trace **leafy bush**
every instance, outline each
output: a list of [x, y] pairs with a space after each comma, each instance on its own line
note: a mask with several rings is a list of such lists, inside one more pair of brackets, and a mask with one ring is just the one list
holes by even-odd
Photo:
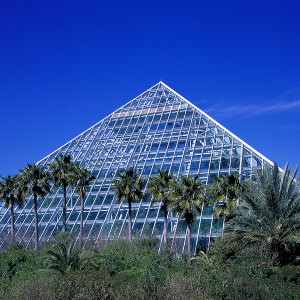
[[28, 251], [17, 247], [0, 253], [1, 282], [0, 299], [7, 300], [61, 300], [70, 299], [74, 300], [131, 299], [154, 299], [158, 300], [203, 299], [217, 300], [246, 299], [276, 299], [299, 299], [300, 289], [299, 285], [300, 266], [273, 267], [268, 263], [269, 254], [260, 249], [251, 248], [243, 249], [239, 247], [235, 248], [225, 237], [224, 239], [217, 239], [208, 252], [192, 260], [172, 261], [167, 254], [158, 255], [156, 247], [156, 242], [152, 240], [143, 240], [135, 242], [130, 242], [123, 240], [111, 242], [103, 248], [92, 251], [84, 251], [80, 257], [80, 268], [70, 268], [68, 272], [56, 273], [45, 273], [42, 263], [48, 250], [44, 252], [40, 251]]
[[41, 252], [36, 252], [28, 250], [23, 249], [19, 247], [10, 249], [9, 247], [6, 251], [0, 252], [0, 272], [1, 284], [7, 281], [13, 281], [14, 277], [21, 274], [21, 273], [32, 272], [39, 270], [41, 261]]

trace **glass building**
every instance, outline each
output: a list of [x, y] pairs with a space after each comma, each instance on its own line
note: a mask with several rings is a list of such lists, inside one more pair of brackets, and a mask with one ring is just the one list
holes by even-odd
[[[199, 174], [205, 184], [210, 183], [219, 174], [240, 173], [242, 179], [250, 177], [254, 169], [273, 163], [251, 147], [217, 122], [204, 112], [162, 82], [155, 85], [120, 108], [40, 161], [39, 164], [46, 165], [61, 154], [69, 154], [93, 173], [96, 178], [88, 190], [85, 204], [84, 221], [84, 237], [86, 246], [106, 244], [109, 240], [127, 237], [127, 203], [120, 204], [115, 197], [112, 188], [112, 180], [117, 170], [134, 166], [145, 180], [162, 169], [168, 169], [176, 175]], [[147, 193], [143, 200], [132, 205], [133, 227], [133, 237], [138, 238], [153, 236], [162, 242], [163, 220], [159, 204], [151, 205], [151, 197]], [[62, 190], [52, 187], [50, 195], [39, 201], [39, 223], [40, 241], [52, 240], [62, 228], [62, 207], [63, 195]], [[223, 220], [212, 217], [212, 206], [206, 206], [197, 218], [192, 227], [192, 247], [193, 251], [209, 244], [211, 239], [219, 235]], [[34, 239], [34, 220], [33, 201], [31, 197], [22, 208], [16, 208], [15, 217], [16, 239], [24, 243], [26, 247], [32, 247]], [[186, 225], [170, 211], [168, 217], [168, 236], [175, 252], [182, 253], [186, 248]], [[67, 227], [77, 239], [80, 225], [80, 199], [74, 190], [69, 189], [67, 195]], [[0, 248], [10, 242], [10, 210], [3, 207], [0, 210]]]

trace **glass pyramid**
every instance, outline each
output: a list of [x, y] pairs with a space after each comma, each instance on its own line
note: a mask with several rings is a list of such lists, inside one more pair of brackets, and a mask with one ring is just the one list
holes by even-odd
[[[168, 169], [176, 174], [199, 174], [204, 183], [210, 183], [215, 176], [239, 172], [242, 179], [250, 177], [255, 168], [261, 168], [266, 164], [273, 163], [248, 145], [205, 113], [162, 82], [155, 85], [114, 112], [40, 161], [39, 164], [46, 165], [61, 154], [71, 154], [73, 159], [81, 163], [92, 172], [96, 178], [89, 190], [86, 197], [84, 217], [84, 235], [86, 246], [105, 244], [110, 240], [127, 237], [127, 203], [121, 204], [115, 199], [111, 182], [117, 170], [134, 166], [142, 176], [147, 179], [161, 169]], [[132, 210], [133, 222], [133, 237], [139, 238], [152, 236], [162, 241], [163, 219], [159, 209], [159, 204], [151, 205], [151, 198], [147, 193], [141, 202], [133, 204]], [[52, 187], [51, 192], [47, 197], [39, 202], [39, 228], [41, 241], [51, 240], [62, 228], [62, 190]], [[203, 207], [202, 213], [192, 226], [192, 247], [193, 251], [209, 244], [211, 239], [219, 235], [223, 220], [212, 216], [212, 207]], [[34, 223], [33, 200], [29, 198], [24, 207], [15, 210], [16, 239], [23, 242], [27, 247], [33, 247], [34, 231]], [[168, 218], [168, 236], [175, 252], [182, 253], [186, 247], [186, 225], [170, 211]], [[80, 220], [80, 200], [76, 193], [68, 189], [67, 218], [68, 229], [76, 237], [78, 236]], [[10, 224], [10, 211], [3, 207], [0, 210], [0, 248], [9, 242]]]

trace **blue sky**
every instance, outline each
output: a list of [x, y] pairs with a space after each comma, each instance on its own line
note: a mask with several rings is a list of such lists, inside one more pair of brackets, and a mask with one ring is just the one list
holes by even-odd
[[162, 1], [88, 1], [64, 0], [22, 1], [0, 0], [0, 92], [1, 114], [0, 175], [14, 174], [26, 164], [36, 162], [151, 86], [161, 80], [206, 112], [268, 158], [283, 166], [288, 160], [292, 167], [299, 163], [300, 141], [300, 1], [242, 1]]

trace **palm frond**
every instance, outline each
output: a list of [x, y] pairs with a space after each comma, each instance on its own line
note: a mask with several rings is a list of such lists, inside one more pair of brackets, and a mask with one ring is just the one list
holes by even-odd
[[256, 174], [254, 182], [247, 182], [247, 186], [241, 200], [242, 206], [237, 208], [237, 217], [229, 222], [225, 229], [226, 233], [233, 235], [245, 245], [254, 243], [269, 249], [272, 254], [272, 258], [273, 264], [281, 264], [282, 251], [287, 251], [292, 244], [300, 242], [300, 216], [299, 212], [300, 202], [300, 191], [298, 183], [295, 179], [296, 173], [289, 170], [287, 166], [281, 175], [278, 167], [275, 163], [273, 167], [266, 168]]

